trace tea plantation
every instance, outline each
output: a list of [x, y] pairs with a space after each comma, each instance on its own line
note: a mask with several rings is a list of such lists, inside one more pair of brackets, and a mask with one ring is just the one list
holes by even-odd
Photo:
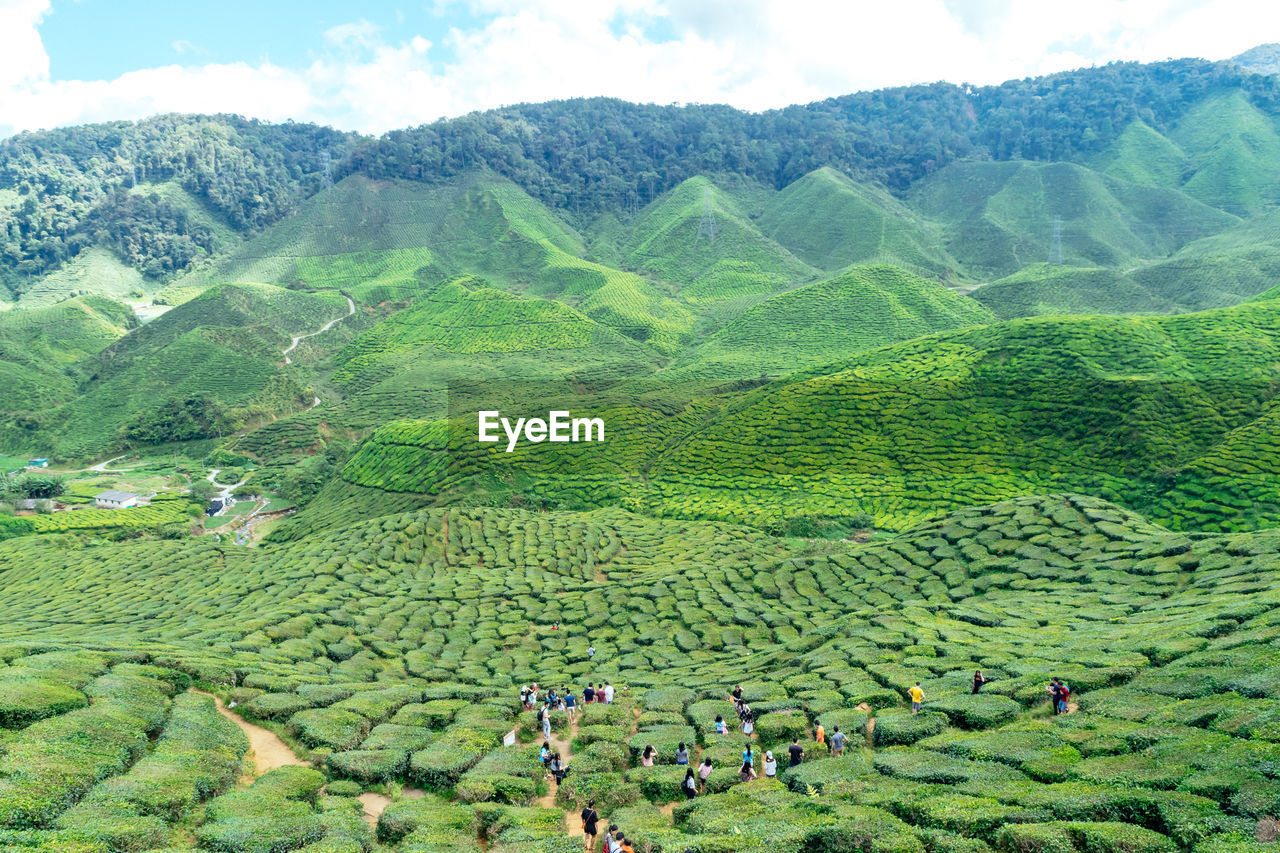
[[[68, 550], [56, 536], [0, 543], [0, 843], [13, 850], [561, 851], [580, 845], [564, 821], [592, 796], [604, 817], [653, 850], [759, 851], [862, 850], [1252, 851], [1254, 826], [1280, 802], [1280, 662], [1274, 573], [1280, 568], [1280, 538], [1273, 534], [1179, 535], [1101, 500], [1062, 494], [958, 511], [879, 544], [812, 546], [718, 523], [653, 521], [618, 511], [536, 514], [512, 510], [423, 510], [359, 522], [295, 544], [248, 550], [199, 541], [121, 543]], [[520, 710], [517, 687], [536, 681], [545, 688], [612, 683], [616, 701], [550, 718], [572, 772], [559, 787], [543, 778], [532, 712]], [[243, 716], [282, 734], [309, 765], [244, 776], [245, 736], [192, 687], [216, 691]], [[775, 780], [738, 781], [744, 741], [760, 774], [764, 749], [781, 757], [798, 737], [808, 758]], [[674, 807], [684, 769], [671, 766], [678, 740], [714, 765], [703, 795]], [[737, 722], [727, 692], [739, 683], [757, 718], [753, 736], [715, 734], [715, 715]], [[1072, 685], [1072, 712], [1050, 716], [1044, 687], [1052, 675]], [[815, 723], [850, 733], [852, 748], [836, 758], [812, 740]], [[393, 795], [378, 820], [365, 823], [354, 795], [373, 788]], [[905, 711], [905, 689], [919, 681], [927, 697], [920, 717]], [[990, 680], [976, 696], [969, 685], [977, 668]], [[656, 766], [640, 767], [639, 751], [656, 748]], [[500, 745], [514, 727], [517, 745]]]

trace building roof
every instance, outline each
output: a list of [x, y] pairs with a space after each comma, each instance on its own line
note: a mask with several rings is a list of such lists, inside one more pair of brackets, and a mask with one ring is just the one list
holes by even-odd
[[21, 499], [15, 502], [15, 507], [18, 509], [37, 509], [37, 501], [33, 499]]
[[95, 500], [114, 501], [122, 501], [139, 498], [140, 495], [128, 492], [115, 490], [109, 490], [95, 495]]

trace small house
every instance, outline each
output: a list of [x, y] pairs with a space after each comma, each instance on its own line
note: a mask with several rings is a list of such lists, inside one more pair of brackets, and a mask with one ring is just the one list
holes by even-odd
[[109, 490], [98, 494], [94, 498], [96, 507], [102, 509], [116, 509], [133, 507], [150, 502], [144, 496], [128, 492], [113, 490]]
[[28, 467], [33, 468], [48, 468], [49, 464], [49, 460], [46, 458], [37, 458], [28, 460]]

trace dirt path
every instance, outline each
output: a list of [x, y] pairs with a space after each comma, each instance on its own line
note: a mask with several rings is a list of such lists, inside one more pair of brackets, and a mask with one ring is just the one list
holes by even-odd
[[264, 728], [249, 723], [226, 707], [222, 700], [212, 694], [194, 689], [193, 692], [212, 697], [219, 713], [239, 726], [249, 739], [250, 747], [249, 751], [245, 756], [245, 772], [241, 782], [249, 782], [270, 771], [285, 766], [309, 766], [306, 762], [302, 761], [276, 734]]
[[303, 339], [318, 335], [326, 331], [338, 322], [355, 314], [355, 305], [352, 298], [343, 294], [346, 298], [349, 306], [349, 310], [347, 314], [332, 320], [328, 322], [315, 332], [305, 334], [293, 337], [292, 342], [289, 347], [283, 351], [284, 359], [284, 363], [287, 365], [292, 363], [289, 353], [293, 351]]
[[[576, 716], [574, 720], [570, 722], [567, 736], [562, 736], [554, 731], [548, 740], [553, 750], [559, 752], [565, 764], [571, 767], [570, 759], [572, 755], [571, 743], [578, 736], [579, 727]], [[566, 830], [571, 837], [582, 838], [583, 826], [579, 810], [573, 808], [566, 810], [565, 819]], [[537, 805], [546, 808], [559, 808], [556, 802], [558, 786], [552, 778], [548, 783], [549, 789], [547, 794], [537, 800]]]
[[361, 802], [363, 809], [363, 817], [370, 826], [376, 829], [379, 817], [392, 802], [390, 798], [381, 794], [365, 792], [356, 797]]

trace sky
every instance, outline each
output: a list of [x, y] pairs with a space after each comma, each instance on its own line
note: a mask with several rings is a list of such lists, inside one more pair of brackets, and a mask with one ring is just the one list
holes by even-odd
[[686, 0], [270, 0], [0, 0], [0, 138], [19, 131], [175, 112], [227, 112], [274, 121], [311, 121], [372, 134], [520, 102], [602, 95], [654, 103], [727, 103], [748, 110], [761, 110], [888, 86], [943, 81], [984, 84], [1120, 60], [1152, 61], [1180, 57], [1227, 58], [1260, 43], [1280, 40], [1280, 4], [1259, 0]]

